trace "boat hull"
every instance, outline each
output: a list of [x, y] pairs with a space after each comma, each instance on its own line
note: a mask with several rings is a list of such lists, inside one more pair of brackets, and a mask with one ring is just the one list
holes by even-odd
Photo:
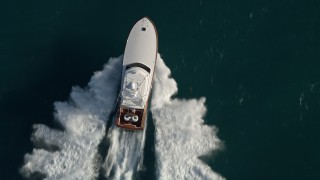
[[[141, 98], [143, 103], [138, 105], [125, 103], [116, 103], [118, 104], [115, 122], [116, 126], [129, 130], [143, 130], [145, 126], [147, 115], [148, 102], [151, 90], [158, 49], [158, 41], [157, 32], [155, 27], [153, 23], [149, 18], [145, 17], [137, 22], [132, 29], [129, 35], [126, 46], [124, 55], [122, 71], [121, 88], [119, 97], [121, 102], [125, 98], [123, 94], [126, 93], [126, 86], [131, 85], [127, 81], [126, 77], [131, 69], [136, 68], [149, 76], [143, 80], [144, 86], [143, 97]], [[132, 75], [130, 79], [134, 79], [136, 77]], [[139, 82], [143, 82], [136, 80]]]

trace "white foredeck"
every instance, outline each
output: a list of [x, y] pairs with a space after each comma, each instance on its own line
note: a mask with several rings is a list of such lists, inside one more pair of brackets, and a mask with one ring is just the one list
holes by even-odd
[[[151, 21], [147, 18], [143, 18], [136, 23], [132, 29], [128, 38], [125, 50], [124, 57], [123, 65], [125, 66], [129, 64], [136, 63], [140, 63], [145, 65], [149, 67], [151, 70], [150, 74], [153, 74], [154, 64], [155, 66], [155, 61], [157, 53], [157, 36], [155, 28]], [[145, 28], [145, 31], [143, 31], [143, 28]]]

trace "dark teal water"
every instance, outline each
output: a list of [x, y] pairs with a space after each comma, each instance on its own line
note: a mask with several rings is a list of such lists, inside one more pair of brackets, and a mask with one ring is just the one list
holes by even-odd
[[[72, 86], [76, 85], [85, 86], [94, 71], [99, 70], [109, 57], [122, 54], [128, 34], [133, 24], [142, 17], [147, 15], [154, 21], [158, 29], [159, 39], [159, 51], [166, 63], [170, 67], [179, 87], [178, 97], [187, 98], [206, 96], [208, 111], [205, 119], [207, 124], [219, 127], [218, 137], [225, 142], [225, 149], [206, 161], [214, 170], [228, 179], [320, 179], [320, 10], [320, 2], [315, 0], [297, 1], [291, 0], [263, 1], [160, 1], [156, 2], [142, 1], [120, 1], [116, 2], [100, 1], [17, 1], [0, 2], [0, 92], [1, 148], [1, 179], [21, 179], [17, 169], [22, 165], [24, 153], [33, 151], [30, 140], [32, 123], [42, 123], [54, 127], [53, 118], [53, 101], [67, 100]], [[153, 151], [147, 151], [147, 166], [151, 167], [144, 177], [153, 178]], [[153, 140], [147, 138], [147, 147], [151, 149]]]

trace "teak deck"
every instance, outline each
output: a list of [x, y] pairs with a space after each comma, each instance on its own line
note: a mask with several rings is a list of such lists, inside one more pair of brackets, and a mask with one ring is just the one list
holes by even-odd
[[[130, 130], [143, 130], [145, 125], [147, 109], [148, 103], [147, 103], [144, 109], [131, 109], [124, 107], [119, 107], [117, 111], [116, 119], [116, 123], [115, 124], [120, 127], [123, 128]], [[124, 119], [124, 115], [128, 113], [133, 115], [137, 115], [139, 119], [137, 122], [129, 121], [125, 121]]]

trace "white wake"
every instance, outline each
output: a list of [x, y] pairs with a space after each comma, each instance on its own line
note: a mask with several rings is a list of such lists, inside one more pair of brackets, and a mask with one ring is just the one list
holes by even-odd
[[205, 125], [203, 118], [206, 112], [205, 102], [205, 98], [187, 100], [175, 98], [170, 98], [178, 91], [177, 84], [174, 79], [170, 77], [171, 73], [169, 68], [164, 63], [160, 56], [157, 60], [151, 106], [152, 115], [154, 120], [155, 128], [155, 142], [157, 178], [166, 180], [175, 179], [225, 179], [218, 174], [212, 171], [212, 169], [197, 158], [220, 148], [220, 141], [216, 136], [217, 129], [212, 126]]
[[[44, 176], [48, 179], [93, 179], [98, 177], [101, 164], [99, 159], [98, 146], [105, 135], [105, 124], [108, 119], [111, 112], [112, 112], [117, 95], [117, 90], [120, 80], [122, 65], [122, 57], [117, 58], [111, 58], [102, 71], [96, 72], [92, 77], [87, 88], [73, 87], [69, 101], [65, 102], [57, 102], [54, 104], [55, 108], [55, 119], [63, 126], [63, 131], [52, 129], [44, 125], [34, 125], [34, 132], [32, 136], [32, 140], [35, 144], [41, 146], [32, 150], [32, 154], [25, 154], [25, 162], [20, 170], [23, 175], [28, 178], [32, 178], [35, 176]], [[41, 147], [46, 147], [43, 150]]]
[[107, 137], [110, 143], [109, 149], [104, 165], [105, 172], [105, 176], [111, 179], [131, 179], [135, 177], [135, 173], [142, 167], [143, 159], [143, 152], [145, 141], [145, 133], [146, 128], [142, 131], [136, 132], [128, 131], [114, 127], [109, 132]]
[[[135, 174], [142, 166], [145, 141], [145, 131], [135, 132], [126, 131], [112, 126], [106, 136], [106, 124], [114, 107], [121, 76], [122, 56], [118, 58], [111, 58], [102, 71], [96, 72], [92, 77], [86, 88], [74, 87], [67, 102], [55, 102], [55, 119], [62, 125], [63, 130], [52, 129], [44, 125], [34, 125], [34, 132], [31, 139], [36, 145], [32, 152], [25, 155], [25, 161], [20, 171], [27, 178], [34, 178], [35, 176], [46, 177], [46, 179], [95, 179], [99, 177], [100, 168], [102, 168], [103, 175], [109, 179], [133, 179]], [[172, 95], [177, 92], [177, 85], [174, 79], [170, 78], [170, 71], [161, 58], [158, 56], [153, 86], [153, 92], [151, 106], [151, 110], [155, 126], [155, 137], [156, 165], [158, 179], [218, 179], [222, 177], [211, 170], [208, 166], [197, 158], [219, 148], [219, 140], [216, 135], [216, 129], [203, 124], [203, 119], [206, 109], [204, 105], [205, 99], [193, 99], [189, 100], [171, 99]], [[103, 163], [97, 148], [102, 141], [108, 141], [107, 155]]]

